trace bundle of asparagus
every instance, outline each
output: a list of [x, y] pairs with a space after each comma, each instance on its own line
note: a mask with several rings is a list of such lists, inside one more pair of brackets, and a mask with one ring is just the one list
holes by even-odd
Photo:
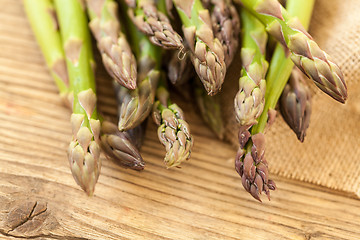
[[[158, 126], [157, 134], [166, 151], [164, 161], [166, 168], [177, 167], [191, 156], [193, 141], [189, 125], [185, 120], [184, 113], [177, 104], [173, 103], [166, 78], [181, 91], [185, 91], [184, 84], [191, 84], [192, 93], [204, 120], [219, 138], [223, 139], [224, 127], [221, 114], [221, 101], [216, 94], [220, 92], [228, 68], [233, 60], [240, 42], [242, 68], [238, 86], [239, 90], [234, 99], [234, 113], [239, 125], [239, 147], [235, 160], [235, 169], [241, 177], [242, 186], [256, 199], [261, 201], [260, 194], [264, 191], [270, 200], [270, 190], [275, 190], [276, 184], [269, 178], [268, 165], [265, 156], [265, 129], [274, 119], [275, 108], [278, 102], [283, 117], [300, 141], [304, 140], [310, 120], [311, 109], [310, 92], [303, 78], [308, 76], [322, 91], [343, 104], [347, 97], [347, 89], [340, 69], [305, 30], [309, 26], [314, 0], [286, 0], [286, 9], [276, 0], [238, 0], [237, 8], [231, 0], [206, 0], [172, 1], [162, 0], [125, 0], [120, 3], [114, 0], [88, 0], [84, 1], [64, 0], [24, 0], [24, 6], [36, 38], [63, 100], [72, 111], [71, 124], [73, 136], [68, 149], [70, 167], [75, 180], [88, 195], [92, 195], [101, 170], [100, 146], [107, 157], [123, 167], [138, 170], [144, 169], [145, 163], [139, 151], [146, 126], [146, 120], [150, 114]], [[90, 31], [94, 37], [104, 65], [113, 83], [118, 102], [119, 125], [107, 121], [98, 113], [96, 105], [95, 66], [91, 44]], [[268, 63], [266, 47], [270, 34], [278, 42]], [[182, 23], [182, 36], [174, 30], [171, 20]], [[167, 67], [163, 67], [163, 57], [170, 48], [171, 57]], [[197, 77], [192, 75], [191, 62], [194, 67]]]
[[[120, 164], [138, 169], [144, 166], [143, 161], [137, 149], [134, 145], [131, 140], [126, 137], [125, 133], [120, 132], [117, 128], [113, 128], [109, 122], [105, 121], [95, 112], [96, 96], [94, 92], [95, 88], [94, 75], [94, 71], [95, 63], [92, 57], [92, 52], [90, 42], [90, 37], [87, 30], [86, 19], [84, 11], [79, 2], [68, 1], [63, 3], [61, 7], [57, 9], [55, 14], [55, 2], [48, 0], [42, 0], [36, 1], [24, 0], [24, 6], [29, 19], [30, 23], [52, 75], [58, 87], [60, 94], [66, 105], [73, 110], [73, 115], [71, 116], [72, 128], [74, 139], [70, 144], [68, 153], [71, 170], [76, 181], [89, 195], [92, 195], [100, 172], [101, 164], [99, 144], [99, 135], [101, 135], [101, 144], [105, 150], [106, 155], [110, 157]], [[71, 16], [77, 15], [82, 16], [82, 20], [77, 23], [81, 26], [76, 26], [75, 32], [82, 29], [79, 33], [84, 33], [80, 36], [72, 36], [65, 33], [61, 36], [59, 29], [59, 18], [56, 17], [61, 15], [59, 11], [62, 11], [64, 24], [72, 25], [69, 21]], [[67, 43], [67, 48], [62, 46], [65, 38], [75, 41], [78, 45], [71, 49], [71, 43]], [[87, 46], [82, 47], [82, 43], [86, 43]], [[89, 90], [82, 90], [89, 86]], [[99, 116], [99, 120], [95, 119]]]

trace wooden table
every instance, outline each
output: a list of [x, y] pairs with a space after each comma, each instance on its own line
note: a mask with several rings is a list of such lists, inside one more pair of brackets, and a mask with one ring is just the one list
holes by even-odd
[[[61, 103], [55, 86], [49, 74], [24, 15], [20, 0], [0, 0], [0, 185], [0, 238], [7, 239], [23, 238], [40, 239], [360, 239], [360, 201], [351, 197], [306, 183], [273, 176], [278, 188], [272, 195], [272, 200], [259, 203], [243, 190], [240, 179], [233, 167], [234, 150], [226, 144], [216, 140], [195, 113], [189, 102], [180, 104], [186, 111], [196, 143], [191, 160], [183, 165], [181, 169], [165, 169], [162, 162], [165, 149], [157, 142], [155, 125], [150, 120], [142, 154], [147, 163], [146, 169], [141, 172], [123, 169], [103, 157], [103, 169], [93, 198], [89, 198], [77, 186], [70, 173], [65, 150], [71, 138], [69, 119], [70, 113]], [[98, 88], [100, 110], [112, 119], [116, 117], [116, 105], [108, 78], [100, 64], [97, 79], [102, 83]]]

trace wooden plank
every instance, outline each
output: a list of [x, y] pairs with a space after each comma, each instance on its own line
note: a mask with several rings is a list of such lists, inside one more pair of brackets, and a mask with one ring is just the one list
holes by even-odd
[[[0, 47], [0, 123], [0, 238], [10, 239], [20, 237], [40, 239], [360, 239], [360, 201], [329, 190], [308, 184], [274, 176], [279, 190], [273, 192], [271, 202], [257, 203], [243, 189], [239, 178], [233, 168], [234, 150], [226, 144], [216, 140], [210, 131], [206, 129], [189, 102], [183, 101], [179, 103], [185, 110], [194, 135], [195, 143], [191, 160], [178, 169], [166, 170], [162, 162], [164, 151], [156, 136], [156, 128], [150, 120], [142, 154], [148, 165], [142, 173], [123, 169], [103, 157], [103, 166], [94, 197], [88, 198], [74, 182], [69, 169], [65, 150], [71, 138], [68, 110], [62, 105], [25, 18], [20, 1], [0, 0]], [[99, 63], [97, 77], [101, 84], [98, 88], [100, 110], [110, 119], [116, 119], [116, 105], [108, 77]]]

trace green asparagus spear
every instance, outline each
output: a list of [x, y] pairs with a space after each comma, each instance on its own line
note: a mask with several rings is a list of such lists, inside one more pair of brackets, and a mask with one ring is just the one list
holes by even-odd
[[102, 1], [94, 0], [87, 0], [87, 7], [90, 20], [89, 26], [97, 41], [97, 45], [100, 51], [104, 65], [108, 72], [118, 83], [127, 88], [132, 89], [136, 88], [137, 69], [136, 60], [127, 41], [125, 34], [121, 32], [119, 19], [118, 16], [118, 3], [114, 0], [106, 0]]
[[243, 9], [242, 8], [240, 13], [243, 29], [242, 39], [241, 58], [243, 67], [241, 71], [241, 77], [239, 81], [239, 90], [234, 99], [236, 117], [240, 125], [250, 127], [257, 122], [256, 120], [261, 114], [263, 110], [265, 102], [265, 94], [266, 84], [265, 77], [268, 67], [265, 54], [267, 39], [267, 35], [264, 26], [254, 17], [250, 13]]
[[181, 109], [174, 103], [172, 103], [169, 97], [169, 93], [166, 87], [164, 79], [162, 79], [157, 89], [156, 94], [157, 101], [155, 102], [153, 110], [153, 118], [155, 122], [158, 126], [158, 136], [161, 143], [165, 146], [166, 152], [164, 162], [167, 168], [179, 166], [182, 162], [190, 158], [191, 149], [192, 147], [193, 141], [188, 124], [184, 119], [184, 115]]
[[289, 126], [295, 133], [300, 141], [303, 142], [305, 137], [307, 128], [309, 127], [311, 111], [311, 98], [310, 89], [308, 88], [304, 79], [305, 75], [298, 69], [294, 68], [290, 78], [284, 89], [279, 101], [280, 109], [281, 114], [286, 122]]
[[142, 158], [138, 149], [140, 148], [134, 144], [134, 140], [131, 137], [127, 132], [120, 132], [115, 124], [107, 121], [103, 121], [101, 128], [101, 145], [108, 158], [112, 159], [115, 163], [121, 166], [126, 168], [130, 168], [134, 170], [143, 170], [145, 166], [145, 163]]
[[99, 140], [100, 128], [100, 123], [96, 109], [96, 99], [94, 73], [94, 65], [91, 44], [90, 34], [88, 28], [86, 15], [81, 1], [67, 0], [55, 0], [56, 13], [59, 21], [60, 31], [66, 56], [66, 60], [70, 83], [70, 93], [72, 97], [73, 107], [73, 113], [71, 116], [71, 121], [73, 137], [68, 149], [68, 153], [71, 170], [76, 181], [80, 186], [88, 195], [92, 195], [100, 173], [101, 164]]
[[237, 119], [240, 124], [239, 135], [239, 141], [240, 145], [235, 162], [235, 168], [242, 178], [242, 183], [245, 189], [256, 199], [261, 201], [259, 194], [264, 191], [270, 200], [270, 190], [274, 190], [276, 186], [273, 181], [268, 179], [267, 163], [264, 156], [265, 146], [265, 139], [263, 134], [259, 134], [251, 136], [249, 130], [251, 126], [257, 123], [256, 119], [260, 116], [264, 108], [266, 83], [265, 78], [268, 66], [265, 54], [267, 39], [267, 34], [263, 25], [245, 9], [241, 9], [240, 14], [243, 28], [242, 37], [242, 42], [241, 57], [243, 66], [239, 83], [240, 88], [235, 98], [235, 111]]
[[205, 88], [209, 95], [214, 95], [220, 91], [226, 72], [226, 65], [224, 59], [224, 50], [218, 38], [214, 37], [210, 15], [208, 10], [205, 10], [202, 5], [200, 0], [191, 0], [187, 1], [179, 0], [173, 0], [179, 15], [183, 24], [183, 28], [184, 36], [192, 53], [191, 58], [196, 71]]
[[65, 104], [69, 106], [68, 92], [69, 82], [67, 69], [65, 60], [65, 56], [60, 36], [58, 23], [55, 12], [54, 6], [52, 0], [39, 0], [35, 1], [29, 0], [24, 0], [24, 7], [31, 26], [44, 57], [51, 74], [59, 90], [61, 98], [64, 100]]
[[[340, 69], [330, 58], [316, 43], [306, 31], [302, 24], [297, 19], [292, 17], [281, 5], [277, 0], [241, 0], [242, 4], [246, 8], [266, 26], [266, 30], [290, 51], [292, 60], [298, 68], [302, 70], [320, 89], [339, 102], [344, 103], [347, 98], [347, 89], [343, 75]], [[300, 8], [304, 8], [304, 6], [300, 6]]]

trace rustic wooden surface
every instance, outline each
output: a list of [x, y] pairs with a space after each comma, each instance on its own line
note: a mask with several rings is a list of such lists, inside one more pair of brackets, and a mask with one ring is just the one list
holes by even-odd
[[[243, 190], [240, 179], [233, 169], [234, 150], [227, 145], [216, 140], [196, 115], [190, 103], [183, 103], [196, 141], [191, 161], [185, 163], [181, 169], [166, 170], [162, 165], [163, 148], [157, 142], [154, 124], [150, 121], [142, 153], [147, 165], [143, 173], [120, 168], [103, 157], [102, 174], [97, 185], [94, 198], [87, 197], [75, 183], [70, 172], [65, 151], [71, 137], [68, 110], [60, 103], [55, 85], [49, 75], [22, 10], [21, 0], [0, 0], [0, 184], [0, 239], [26, 238], [37, 239], [360, 239], [360, 201], [329, 190], [305, 183], [274, 176], [279, 190], [272, 193], [272, 202], [257, 203]], [[102, 83], [98, 88], [100, 110], [112, 119], [116, 116], [115, 103], [110, 83], [100, 65], [98, 77]]]

